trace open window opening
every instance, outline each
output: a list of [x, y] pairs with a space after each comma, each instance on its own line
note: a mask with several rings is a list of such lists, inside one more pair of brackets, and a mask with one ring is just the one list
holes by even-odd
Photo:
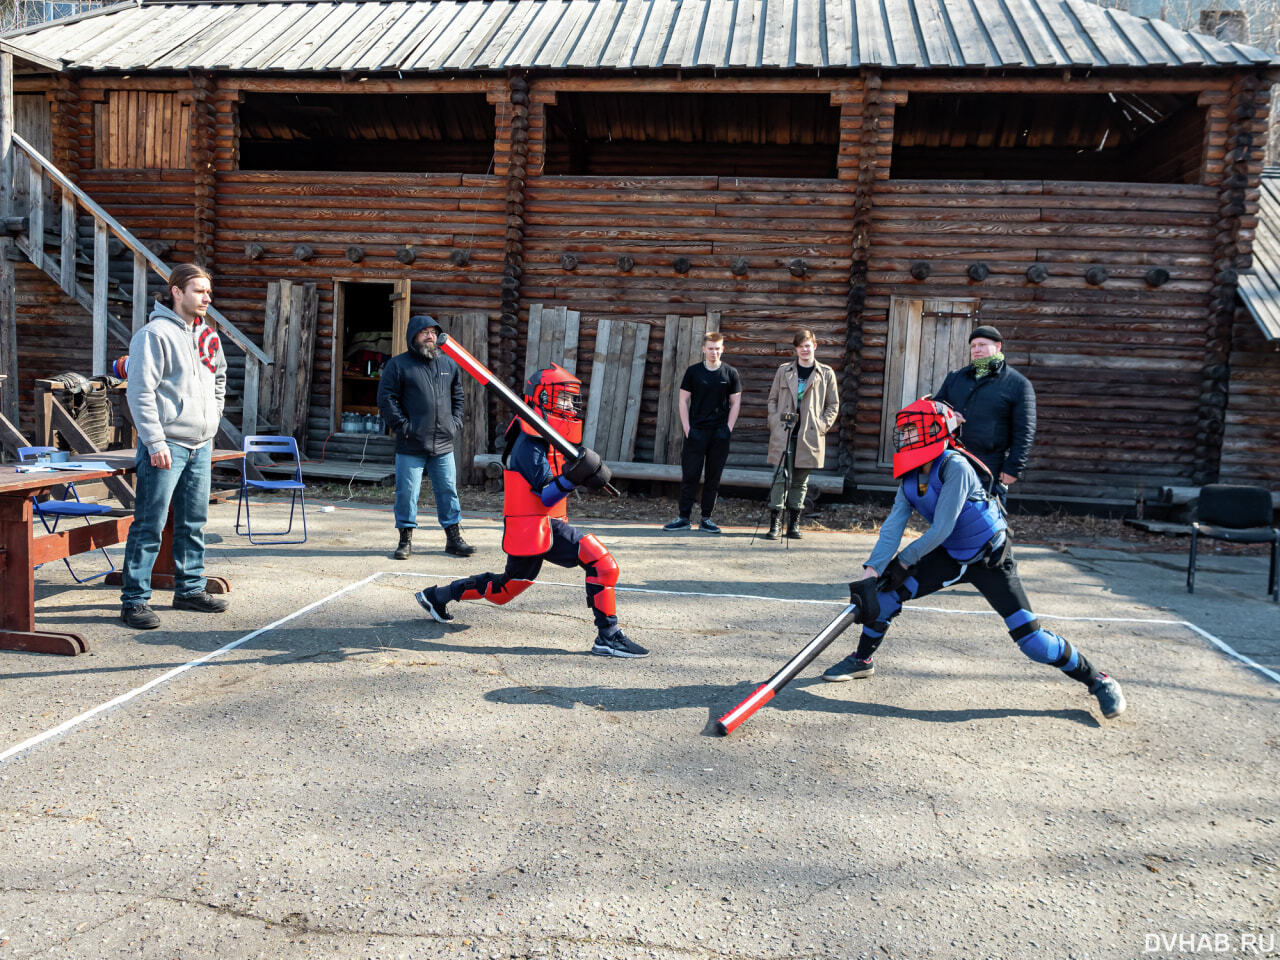
[[339, 432], [384, 433], [377, 402], [377, 393], [383, 367], [390, 358], [406, 349], [408, 299], [408, 281], [377, 282], [335, 281], [334, 356], [342, 358], [336, 367], [333, 385], [333, 430]]
[[895, 113], [891, 177], [895, 179], [1035, 179], [1194, 184], [1202, 180], [1206, 114], [1191, 95], [1150, 93], [1054, 94], [974, 94], [914, 93]]
[[822, 179], [835, 178], [839, 137], [839, 111], [825, 95], [760, 94], [562, 93], [547, 109], [547, 149], [544, 173], [555, 175], [727, 176]]
[[247, 93], [239, 108], [241, 170], [293, 170], [382, 172], [487, 173], [491, 167], [495, 134], [494, 109], [481, 94], [299, 94]]

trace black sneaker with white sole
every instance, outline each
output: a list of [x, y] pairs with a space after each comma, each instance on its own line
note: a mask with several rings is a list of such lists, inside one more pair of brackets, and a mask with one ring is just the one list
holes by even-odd
[[871, 677], [874, 673], [874, 666], [871, 660], [859, 660], [854, 653], [850, 655], [828, 668], [822, 675], [823, 679], [830, 682], [841, 682], [857, 678]]
[[1105, 674], [1100, 674], [1089, 688], [1089, 692], [1094, 695], [1105, 718], [1114, 719], [1124, 712], [1127, 705], [1122, 689], [1117, 681]]
[[415, 598], [421, 607], [436, 621], [442, 623], [453, 621], [454, 617], [447, 612], [446, 606], [447, 602], [439, 598], [436, 587], [432, 586], [416, 593]]
[[594, 655], [624, 658], [643, 658], [649, 656], [649, 650], [630, 640], [620, 629], [610, 637], [598, 636], [591, 650]]

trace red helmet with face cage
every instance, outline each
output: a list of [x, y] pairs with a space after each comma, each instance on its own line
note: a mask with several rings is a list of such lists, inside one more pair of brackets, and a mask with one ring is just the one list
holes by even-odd
[[[565, 439], [575, 444], [581, 443], [583, 427], [581, 415], [581, 381], [562, 367], [553, 363], [549, 367], [539, 370], [531, 376], [525, 386], [524, 400]], [[521, 419], [521, 426], [526, 432], [536, 436], [536, 431]]]
[[893, 438], [896, 451], [893, 458], [893, 476], [898, 479], [910, 471], [935, 459], [951, 446], [962, 422], [960, 416], [946, 403], [925, 397], [910, 404], [897, 413]]

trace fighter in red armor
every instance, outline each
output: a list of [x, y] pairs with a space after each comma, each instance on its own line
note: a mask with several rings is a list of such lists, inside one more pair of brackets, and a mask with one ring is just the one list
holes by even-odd
[[[509, 602], [533, 584], [545, 560], [564, 567], [581, 566], [586, 572], [586, 595], [598, 632], [590, 652], [603, 656], [636, 658], [648, 656], [648, 650], [627, 638], [618, 626], [614, 590], [619, 571], [616, 561], [595, 535], [582, 533], [567, 522], [565, 499], [578, 485], [600, 490], [611, 480], [611, 473], [596, 452], [584, 446], [578, 459], [569, 462], [519, 417], [507, 427], [504, 460], [504, 533], [502, 547], [508, 558], [503, 574], [483, 573], [417, 592], [416, 600], [438, 623], [455, 619], [446, 609], [449, 602], [467, 599], [483, 599], [499, 605]], [[580, 446], [582, 434], [581, 381], [556, 364], [535, 373], [526, 385], [524, 401], [566, 439]]]

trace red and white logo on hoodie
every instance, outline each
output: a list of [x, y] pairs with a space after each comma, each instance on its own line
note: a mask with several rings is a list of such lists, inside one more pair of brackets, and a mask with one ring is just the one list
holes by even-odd
[[201, 328], [197, 336], [197, 345], [200, 358], [204, 365], [212, 372], [216, 372], [216, 357], [220, 347], [219, 337], [207, 323], [202, 323]]

